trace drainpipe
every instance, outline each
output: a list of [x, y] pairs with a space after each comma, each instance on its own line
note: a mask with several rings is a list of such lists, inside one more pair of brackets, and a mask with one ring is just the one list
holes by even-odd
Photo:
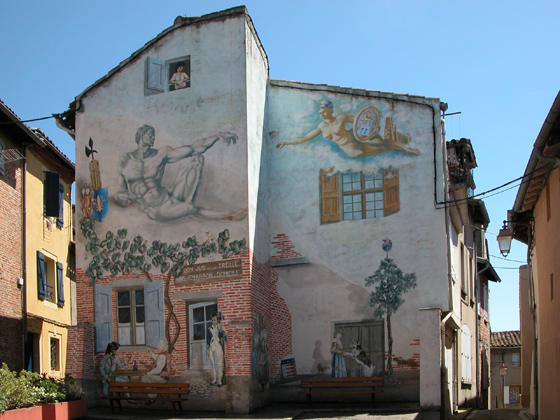
[[22, 182], [22, 275], [23, 279], [22, 292], [22, 340], [23, 348], [22, 357], [23, 361], [22, 365], [25, 370], [26, 368], [26, 353], [28, 337], [27, 330], [28, 326], [27, 317], [27, 257], [26, 253], [27, 249], [26, 233], [27, 235], [26, 222], [26, 184], [27, 162], [27, 145], [23, 145]]

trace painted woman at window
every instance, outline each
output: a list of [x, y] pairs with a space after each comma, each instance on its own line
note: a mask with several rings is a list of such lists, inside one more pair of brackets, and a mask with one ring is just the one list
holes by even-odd
[[122, 368], [130, 362], [131, 356], [128, 356], [128, 360], [124, 361], [120, 361], [120, 360], [116, 353], [120, 346], [117, 342], [112, 342], [107, 345], [105, 354], [102, 359], [100, 365], [100, 371], [102, 378], [103, 395], [108, 395], [109, 385], [109, 381], [124, 382], [130, 381], [127, 377], [119, 376], [114, 376], [112, 375], [117, 369]]
[[343, 334], [339, 331], [337, 331], [331, 345], [332, 361], [332, 370], [331, 377], [347, 377], [347, 373], [346, 362], [344, 356], [344, 351], [341, 339]]
[[176, 72], [175, 72], [170, 80], [170, 85], [175, 88], [173, 89], [176, 90], [181, 89], [187, 87], [187, 82], [189, 81], [189, 77], [183, 70], [185, 65], [181, 62], [176, 65]]
[[386, 119], [385, 136], [385, 140], [377, 134], [368, 140], [362, 141], [357, 140], [353, 132], [353, 128], [347, 129], [347, 124], [354, 124], [354, 116], [349, 114], [341, 114], [337, 116], [333, 116], [333, 105], [331, 101], [327, 100], [322, 100], [320, 104], [318, 112], [323, 121], [314, 129], [302, 137], [289, 141], [279, 143], [276, 147], [281, 149], [288, 145], [296, 145], [306, 143], [321, 135], [326, 139], [332, 141], [340, 147], [346, 155], [353, 158], [384, 153], [394, 150], [399, 150], [416, 156], [421, 155], [417, 149], [410, 148], [404, 145], [410, 141], [410, 134], [398, 133], [390, 117]]

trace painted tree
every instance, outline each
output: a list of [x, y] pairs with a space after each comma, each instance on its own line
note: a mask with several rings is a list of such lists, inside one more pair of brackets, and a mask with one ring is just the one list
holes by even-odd
[[[168, 243], [155, 240], [150, 243], [139, 235], [129, 240], [127, 228], [119, 229], [115, 232], [111, 231], [106, 231], [104, 236], [99, 236], [96, 231], [94, 218], [85, 217], [80, 220], [80, 230], [86, 240], [85, 247], [86, 253], [91, 256], [89, 264], [85, 271], [90, 278], [90, 285], [94, 284], [108, 274], [113, 277], [132, 272], [141, 273], [152, 282], [150, 272], [154, 270], [166, 275], [165, 283], [164, 302], [169, 311], [165, 326], [165, 332], [171, 354], [179, 335], [180, 324], [174, 310], [169, 294], [169, 288], [172, 276], [179, 277], [184, 267], [195, 264], [197, 260], [214, 254], [218, 254], [225, 258], [242, 253], [248, 246], [245, 238], [238, 240], [231, 240], [228, 228], [219, 233], [217, 239], [208, 233], [205, 241], [199, 242], [195, 236], [188, 237], [184, 241], [173, 243]], [[175, 335], [171, 336], [171, 322], [175, 327]]]
[[374, 315], [381, 318], [385, 315], [386, 317], [388, 344], [388, 357], [387, 362], [389, 375], [393, 375], [392, 360], [392, 352], [393, 340], [391, 324], [391, 317], [400, 307], [404, 302], [403, 295], [412, 288], [416, 287], [416, 274], [412, 273], [404, 274], [400, 268], [395, 264], [393, 260], [387, 256], [380, 264], [375, 273], [365, 279], [366, 286], [375, 286], [375, 290], [371, 292], [369, 305], [374, 308]]

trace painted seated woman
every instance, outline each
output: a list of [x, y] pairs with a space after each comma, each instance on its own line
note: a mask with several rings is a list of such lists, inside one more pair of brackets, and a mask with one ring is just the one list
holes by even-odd
[[326, 139], [331, 141], [341, 148], [346, 155], [353, 158], [390, 152], [393, 150], [399, 150], [409, 154], [418, 156], [420, 154], [418, 150], [404, 145], [410, 141], [410, 134], [398, 133], [390, 117], [386, 118], [385, 139], [377, 134], [373, 135], [369, 138], [361, 141], [356, 138], [353, 131], [353, 127], [347, 128], [348, 124], [354, 124], [355, 119], [354, 115], [346, 114], [341, 114], [334, 117], [332, 101], [327, 100], [323, 100], [320, 104], [318, 112], [323, 121], [319, 123], [317, 127], [302, 137], [289, 141], [279, 143], [276, 147], [281, 149], [288, 145], [296, 145], [306, 143], [321, 135]]

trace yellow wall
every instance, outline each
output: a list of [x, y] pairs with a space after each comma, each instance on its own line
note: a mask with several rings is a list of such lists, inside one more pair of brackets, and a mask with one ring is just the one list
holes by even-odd
[[[65, 327], [71, 323], [71, 304], [70, 300], [71, 282], [68, 272], [69, 258], [69, 246], [72, 236], [71, 184], [60, 176], [60, 183], [64, 185], [64, 211], [63, 215], [64, 225], [60, 229], [56, 224], [56, 218], [49, 229], [49, 219], [43, 216], [43, 189], [44, 171], [55, 171], [44, 163], [32, 152], [28, 152], [27, 159], [26, 188], [25, 194], [26, 204], [26, 243], [27, 313], [30, 318], [28, 324], [28, 331], [39, 334], [39, 372], [63, 376], [66, 356], [67, 331]], [[65, 303], [62, 308], [57, 305], [55, 280], [55, 303], [38, 299], [37, 272], [37, 251], [41, 251], [45, 256], [53, 260], [56, 270], [56, 262], [61, 262], [64, 267], [64, 295]], [[60, 364], [61, 370], [57, 372], [50, 372], [50, 337], [57, 337], [60, 341]]]

